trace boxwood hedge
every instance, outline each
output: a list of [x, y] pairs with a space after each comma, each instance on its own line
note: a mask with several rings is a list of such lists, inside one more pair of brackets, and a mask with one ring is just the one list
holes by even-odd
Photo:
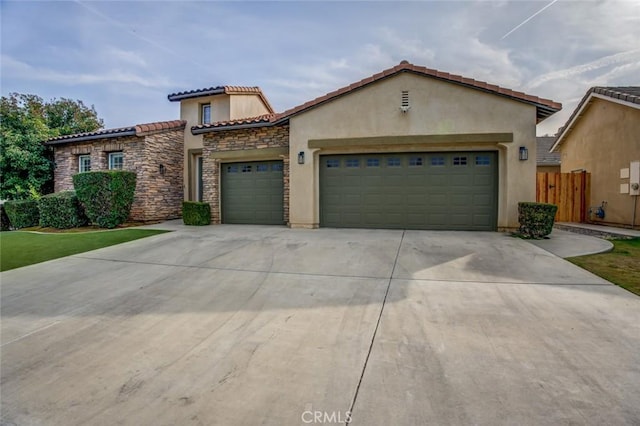
[[136, 183], [136, 174], [130, 171], [116, 170], [107, 170], [103, 171], [92, 171], [73, 175], [74, 186], [78, 199], [84, 208], [90, 222], [104, 228], [113, 228], [125, 222], [129, 215], [134, 198]]
[[51, 227], [61, 229], [67, 229], [86, 225], [88, 221], [83, 208], [80, 204], [77, 196], [74, 191], [63, 191], [57, 193], [49, 194], [41, 197], [39, 201], [39, 209], [40, 217], [39, 222], [41, 227]]
[[211, 216], [210, 205], [207, 203], [184, 201], [182, 211], [183, 217], [183, 221], [185, 225], [190, 225], [201, 226], [210, 224]]
[[13, 229], [17, 229], [29, 227], [38, 226], [39, 222], [39, 217], [38, 200], [15, 200], [13, 201], [5, 201], [4, 204], [5, 211]]
[[519, 222], [520, 225], [519, 232], [524, 237], [537, 239], [549, 235], [552, 231], [558, 206], [553, 204], [529, 202], [518, 202]]

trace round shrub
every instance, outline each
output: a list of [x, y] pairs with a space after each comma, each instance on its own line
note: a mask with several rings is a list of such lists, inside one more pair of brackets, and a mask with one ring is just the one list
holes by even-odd
[[210, 205], [207, 203], [185, 201], [183, 203], [183, 207], [182, 211], [183, 215], [183, 221], [185, 225], [190, 225], [201, 226], [210, 224], [211, 218]]
[[518, 218], [520, 226], [519, 233], [526, 237], [536, 239], [549, 235], [552, 231], [558, 206], [553, 204], [529, 202], [519, 202], [518, 207], [519, 216]]
[[74, 191], [63, 191], [57, 193], [49, 194], [41, 197], [39, 201], [39, 209], [40, 217], [39, 222], [41, 227], [51, 227], [59, 229], [67, 229], [86, 225], [88, 221], [83, 209], [78, 200], [78, 198]]
[[74, 187], [78, 198], [81, 203], [90, 222], [104, 228], [113, 228], [125, 222], [129, 215], [134, 198], [136, 183], [136, 176], [134, 172], [119, 170], [109, 170], [107, 171], [93, 171], [77, 174], [73, 176]]

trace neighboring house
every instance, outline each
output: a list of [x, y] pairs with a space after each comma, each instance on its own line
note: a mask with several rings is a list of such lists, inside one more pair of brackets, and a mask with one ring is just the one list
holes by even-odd
[[594, 87], [588, 90], [565, 125], [559, 131], [552, 151], [561, 153], [561, 169], [563, 173], [586, 171], [591, 174], [591, 191], [590, 196], [593, 213], [598, 206], [603, 206], [605, 214], [604, 218], [598, 218], [595, 214], [591, 214], [591, 220], [596, 221], [631, 226], [635, 213], [635, 227], [640, 223], [640, 208], [637, 204], [638, 196], [633, 196], [632, 181], [634, 172], [630, 163], [640, 161], [640, 87], [634, 87]]
[[[517, 205], [519, 201], [535, 201], [535, 162], [519, 159], [522, 152], [536, 152], [535, 125], [562, 108], [559, 103], [467, 78], [413, 65], [405, 61], [394, 67], [281, 113], [274, 113], [258, 88], [232, 90], [222, 87], [171, 94], [168, 99], [181, 102], [181, 118], [187, 122], [184, 134], [184, 198], [211, 203], [213, 223], [287, 224], [293, 228], [339, 227], [480, 230], [510, 229], [518, 226]], [[243, 107], [234, 108], [235, 99]]]
[[137, 125], [127, 128], [109, 129], [86, 133], [57, 137], [46, 142], [54, 148], [55, 169], [54, 173], [55, 191], [73, 190], [72, 176], [77, 173], [94, 170], [119, 169], [134, 171], [137, 175], [135, 196], [130, 216], [132, 220], [145, 221], [162, 220], [181, 217], [183, 178], [182, 164], [185, 121], [177, 120]]
[[537, 171], [539, 173], [560, 173], [561, 169], [560, 164], [560, 154], [556, 152], [549, 152], [555, 142], [556, 136], [543, 136], [536, 138], [537, 144], [537, 155], [536, 159]]

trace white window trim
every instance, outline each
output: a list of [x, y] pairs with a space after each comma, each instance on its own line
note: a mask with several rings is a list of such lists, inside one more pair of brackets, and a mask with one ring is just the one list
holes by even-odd
[[[212, 110], [211, 107], [211, 103], [205, 103], [200, 105], [200, 111], [201, 121], [200, 119], [201, 124], [210, 124], [212, 120], [211, 114]], [[209, 117], [208, 121], [205, 121], [205, 108], [207, 108], [208, 106], [209, 113]]]
[[[83, 155], [79, 155], [78, 158], [78, 172], [81, 173], [92, 170], [91, 169], [91, 157], [89, 154], [85, 154]], [[84, 158], [88, 158], [89, 160], [89, 170], [82, 170], [83, 166], [83, 160]]]
[[[108, 166], [109, 170], [120, 170], [124, 168], [124, 158], [122, 150], [117, 152], [112, 152], [108, 154]], [[113, 165], [113, 159], [117, 157], [121, 157], [122, 159], [122, 167], [120, 168], [114, 168]]]

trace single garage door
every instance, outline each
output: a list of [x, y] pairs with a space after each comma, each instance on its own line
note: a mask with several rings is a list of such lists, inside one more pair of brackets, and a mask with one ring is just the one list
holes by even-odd
[[283, 193], [283, 161], [263, 161], [261, 162], [231, 163], [224, 163], [221, 167], [221, 204], [222, 222], [232, 224], [284, 224]]
[[497, 225], [497, 152], [443, 152], [435, 153], [349, 155], [321, 156], [320, 185], [320, 226], [331, 227], [425, 229], [460, 230], [495, 230]]

